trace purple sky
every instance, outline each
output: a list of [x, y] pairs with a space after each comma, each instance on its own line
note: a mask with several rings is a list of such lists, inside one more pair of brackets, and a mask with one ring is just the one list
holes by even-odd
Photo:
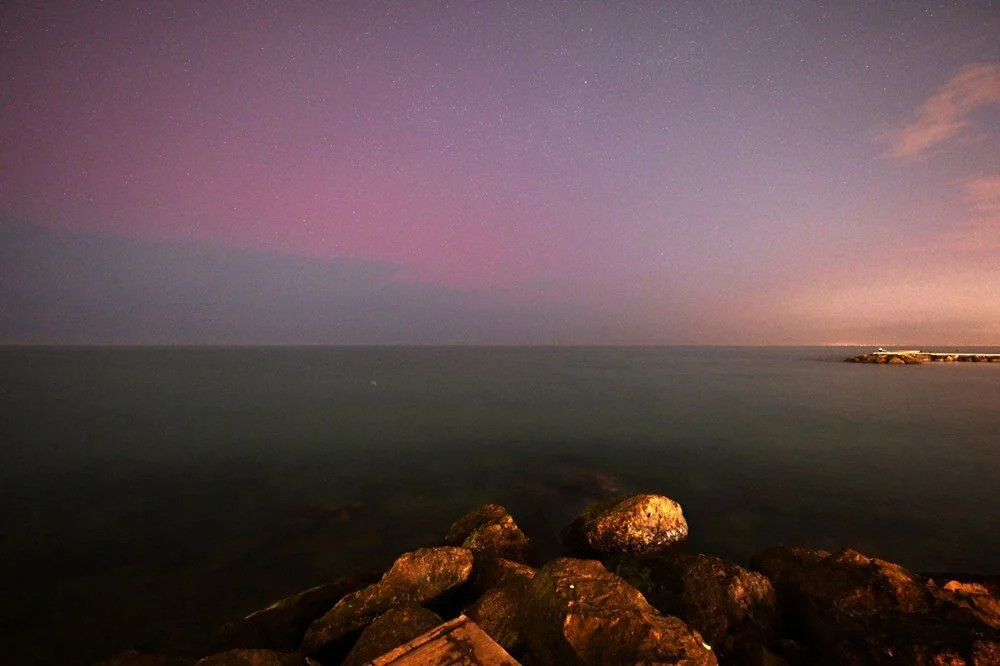
[[4, 2], [0, 9], [0, 309], [0, 342], [139, 343], [296, 343], [767, 344], [880, 343], [1000, 344], [1000, 8], [992, 2], [924, 3], [692, 3], [649, 2]]

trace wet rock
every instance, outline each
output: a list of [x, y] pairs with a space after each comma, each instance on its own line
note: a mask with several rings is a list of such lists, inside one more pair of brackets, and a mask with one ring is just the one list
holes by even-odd
[[406, 604], [424, 604], [468, 582], [473, 568], [473, 554], [468, 548], [444, 546], [417, 550], [407, 553], [398, 558], [379, 582], [347, 595], [325, 614], [310, 625], [302, 642], [302, 652], [312, 655], [328, 648], [337, 641], [369, 624], [374, 618], [394, 606]]
[[714, 653], [703, 642], [699, 634], [676, 617], [663, 615], [654, 609], [637, 590], [596, 561], [560, 558], [540, 568], [528, 587], [523, 609], [523, 635], [534, 664], [620, 664], [643, 663], [700, 665], [717, 663]]
[[141, 653], [135, 650], [127, 650], [104, 660], [95, 663], [94, 666], [190, 666], [194, 663], [193, 660], [188, 659], [168, 657], [163, 655]]
[[773, 644], [777, 640], [779, 615], [776, 593], [769, 579], [764, 575], [711, 556], [682, 554], [671, 556], [634, 556], [618, 561], [616, 572], [640, 591], [653, 606], [663, 613], [677, 616], [699, 632], [707, 643], [722, 656], [738, 657], [738, 661], [747, 662], [750, 655], [761, 651], [761, 647]]
[[319, 666], [318, 662], [296, 653], [287, 653], [261, 649], [237, 649], [209, 656], [196, 662], [195, 666]]
[[612, 500], [598, 504], [589, 509], [564, 529], [562, 538], [566, 544], [581, 551], [613, 556], [626, 553], [653, 553], [663, 551], [673, 544], [687, 537], [688, 527], [680, 505], [675, 501], [665, 496], [652, 494], [637, 494], [618, 500]]
[[418, 605], [412, 604], [393, 607], [375, 619], [362, 633], [341, 666], [359, 666], [415, 638], [441, 624], [442, 620], [437, 614]]
[[476, 556], [499, 557], [520, 562], [526, 560], [530, 552], [530, 544], [527, 538], [504, 507], [496, 504], [487, 504], [472, 511], [461, 518], [452, 525], [444, 540], [445, 545], [469, 548]]
[[522, 569], [506, 569], [505, 574], [496, 585], [487, 590], [473, 605], [466, 609], [464, 613], [509, 653], [516, 657], [523, 652], [524, 647], [522, 637], [522, 612], [528, 589], [535, 572], [527, 566]]
[[849, 550], [834, 554], [806, 549], [772, 548], [753, 558], [753, 566], [772, 579], [794, 638], [811, 649], [812, 660], [818, 663], [897, 663], [920, 664], [967, 663], [975, 664], [1000, 663], [992, 660], [1000, 654], [1000, 602], [981, 587], [960, 584], [939, 586], [932, 581], [921, 579], [899, 565]]
[[378, 581], [381, 572], [367, 571], [358, 573], [330, 584], [314, 587], [278, 601], [264, 609], [252, 613], [244, 618], [228, 623], [215, 632], [212, 643], [216, 650], [225, 650], [240, 648], [263, 648], [290, 652], [296, 650], [310, 624], [333, 607], [342, 597]]

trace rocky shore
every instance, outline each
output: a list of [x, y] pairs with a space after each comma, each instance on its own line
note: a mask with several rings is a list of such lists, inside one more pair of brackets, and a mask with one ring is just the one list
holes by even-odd
[[955, 353], [927, 352], [916, 350], [903, 350], [893, 351], [879, 350], [868, 354], [864, 354], [847, 358], [844, 362], [882, 364], [916, 364], [966, 362], [989, 363], [1000, 363], [1000, 354]]
[[543, 563], [532, 562], [530, 541], [504, 507], [488, 503], [457, 520], [438, 545], [401, 554], [386, 572], [367, 572], [305, 590], [219, 628], [214, 635], [215, 653], [197, 660], [129, 651], [99, 662], [99, 666], [277, 666], [389, 664], [682, 664], [690, 666], [729, 664], [768, 666], [816, 664], [1000, 664], [1000, 602], [997, 578], [987, 576], [919, 575], [896, 564], [849, 550], [834, 553], [802, 547], [774, 547], [754, 556], [746, 567], [708, 555], [687, 553], [677, 546], [689, 531], [680, 504], [660, 495], [641, 494], [596, 504], [562, 530], [568, 556]]

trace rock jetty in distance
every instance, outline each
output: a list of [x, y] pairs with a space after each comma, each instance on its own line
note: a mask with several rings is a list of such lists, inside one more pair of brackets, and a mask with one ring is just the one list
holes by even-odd
[[873, 352], [847, 358], [844, 362], [880, 364], [907, 365], [933, 363], [946, 363], [957, 362], [1000, 363], [1000, 354], [927, 352], [919, 350], [887, 350], [880, 348]]

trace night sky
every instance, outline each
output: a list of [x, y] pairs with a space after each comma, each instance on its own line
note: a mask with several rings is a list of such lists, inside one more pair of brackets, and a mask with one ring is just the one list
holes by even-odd
[[995, 2], [326, 2], [7, 2], [0, 7], [0, 343], [604, 344], [1000, 344], [1000, 6]]

